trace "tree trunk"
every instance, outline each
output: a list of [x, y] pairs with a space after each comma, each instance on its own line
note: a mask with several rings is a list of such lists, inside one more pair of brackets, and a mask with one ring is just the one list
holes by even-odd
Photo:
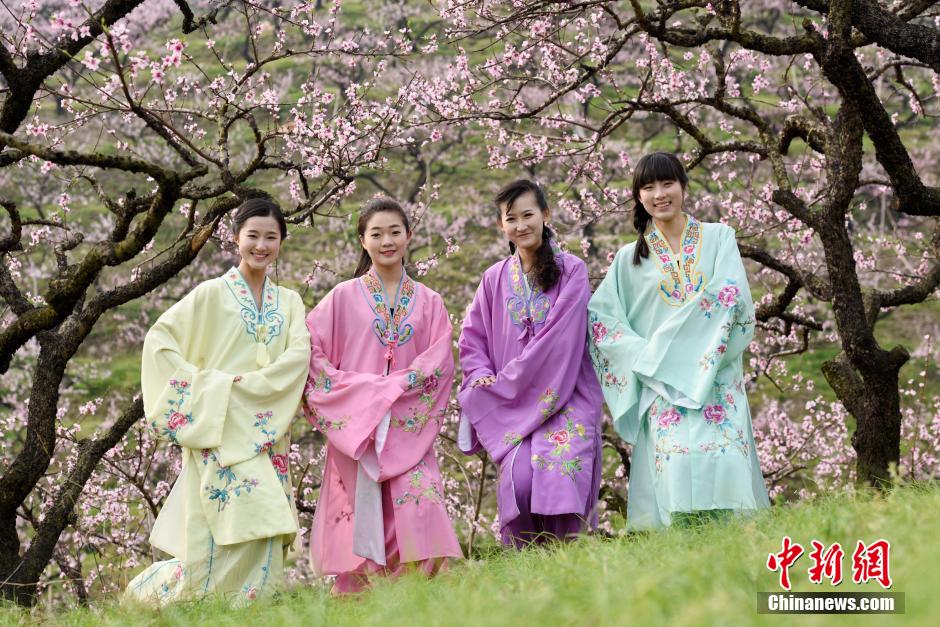
[[23, 577], [29, 569], [20, 552], [21, 547], [16, 531], [17, 510], [48, 468], [56, 442], [56, 426], [59, 389], [67, 361], [59, 350], [61, 344], [54, 332], [43, 332], [37, 336], [40, 344], [40, 352], [35, 369], [27, 416], [27, 429], [26, 438], [22, 449], [0, 479], [0, 598], [14, 601], [19, 604], [32, 605], [35, 586], [23, 581]]
[[904, 362], [900, 360], [902, 350], [896, 349], [890, 353], [881, 351], [886, 358], [879, 364], [870, 364], [860, 373], [842, 355], [823, 364], [822, 371], [828, 382], [847, 409], [856, 419], [856, 427], [851, 441], [857, 456], [856, 470], [858, 483], [884, 487], [890, 483], [889, 467], [893, 464], [897, 464], [900, 458], [900, 398], [898, 390], [898, 375], [900, 367]]

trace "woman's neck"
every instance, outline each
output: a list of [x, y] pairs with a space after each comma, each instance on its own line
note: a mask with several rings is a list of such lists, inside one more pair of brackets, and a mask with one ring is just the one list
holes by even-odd
[[250, 288], [254, 297], [256, 303], [260, 309], [261, 295], [266, 277], [266, 273], [264, 270], [254, 269], [242, 260], [237, 268]]
[[373, 268], [378, 276], [386, 286], [391, 285], [397, 285], [401, 280], [404, 270], [403, 266], [398, 264], [391, 266], [378, 265], [373, 264]]
[[663, 221], [653, 218], [654, 225], [667, 240], [674, 253], [678, 249], [681, 243], [681, 239], [687, 222], [687, 216], [681, 212], [674, 217], [668, 220]]
[[528, 273], [535, 264], [537, 257], [538, 249], [529, 249], [517, 248], [517, 252], [519, 256], [522, 267], [524, 273]]

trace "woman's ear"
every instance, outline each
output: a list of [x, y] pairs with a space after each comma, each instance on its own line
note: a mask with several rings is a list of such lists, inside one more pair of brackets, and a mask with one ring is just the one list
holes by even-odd
[[550, 207], [548, 207], [544, 209], [542, 213], [543, 217], [543, 223], [547, 223], [546, 224], [551, 222], [551, 211]]

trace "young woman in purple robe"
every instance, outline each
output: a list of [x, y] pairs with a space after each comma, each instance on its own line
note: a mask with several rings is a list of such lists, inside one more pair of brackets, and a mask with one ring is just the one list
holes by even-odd
[[496, 195], [500, 227], [509, 241], [511, 255], [486, 269], [463, 326], [458, 346], [464, 378], [458, 397], [462, 410], [459, 434], [460, 449], [470, 455], [483, 448], [500, 465], [498, 503], [502, 542], [520, 548], [534, 542], [570, 538], [597, 523], [596, 507], [601, 477], [601, 407], [603, 399], [586, 347], [589, 286], [585, 264], [575, 256], [560, 251], [547, 224], [551, 213], [541, 188], [530, 180], [518, 180], [507, 185]]

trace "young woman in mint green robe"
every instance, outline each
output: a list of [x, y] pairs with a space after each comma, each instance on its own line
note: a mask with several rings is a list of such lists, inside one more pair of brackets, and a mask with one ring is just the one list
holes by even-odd
[[[647, 258], [636, 255], [637, 241], [622, 247], [589, 304], [589, 348], [617, 433], [633, 446], [628, 493], [628, 528], [643, 529], [670, 526], [679, 513], [756, 510], [770, 506], [757, 457], [745, 387], [742, 356], [754, 334], [754, 308], [733, 228], [717, 223], [703, 223], [684, 213], [685, 223], [678, 251], [674, 251], [651, 218], [638, 225], [648, 247]], [[685, 191], [685, 173], [675, 156], [656, 152], [651, 161], [639, 162], [633, 190], [641, 212], [640, 189], [653, 181], [668, 178], [681, 185], [680, 205]]]

